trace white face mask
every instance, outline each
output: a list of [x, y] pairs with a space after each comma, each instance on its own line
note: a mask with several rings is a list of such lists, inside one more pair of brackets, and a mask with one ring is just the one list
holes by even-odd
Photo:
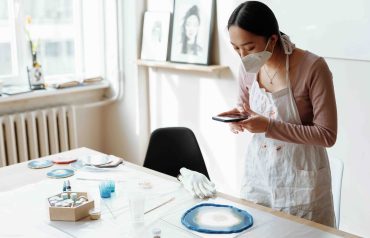
[[272, 52], [270, 52], [266, 50], [268, 45], [270, 41], [270, 39], [269, 39], [264, 50], [264, 51], [249, 54], [244, 57], [241, 58], [245, 71], [249, 73], [254, 73], [256, 74], [260, 69], [267, 61], [272, 55]]

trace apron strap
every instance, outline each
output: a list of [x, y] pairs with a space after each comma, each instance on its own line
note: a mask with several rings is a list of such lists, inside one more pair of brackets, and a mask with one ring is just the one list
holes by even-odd
[[290, 55], [286, 54], [286, 66], [285, 64], [286, 79], [288, 88], [292, 88], [290, 86], [289, 71], [289, 56]]
[[295, 116], [296, 123], [302, 124], [299, 114], [299, 112], [293, 96], [292, 87], [291, 89], [291, 84], [289, 76], [289, 54], [286, 54], [286, 75], [287, 85], [289, 93], [289, 100], [294, 113], [294, 118]]

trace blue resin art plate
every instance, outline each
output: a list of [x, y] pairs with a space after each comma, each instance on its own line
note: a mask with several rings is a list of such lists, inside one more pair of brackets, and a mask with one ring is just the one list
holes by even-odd
[[53, 178], [63, 178], [68, 177], [74, 175], [74, 171], [70, 169], [55, 169], [53, 170], [48, 172], [47, 175], [48, 177]]
[[189, 229], [199, 232], [213, 234], [222, 234], [237, 233], [242, 231], [252, 226], [253, 224], [253, 219], [251, 215], [247, 212], [238, 208], [229, 205], [225, 205], [208, 203], [203, 203], [193, 207], [184, 213], [181, 219], [182, 224]]
[[34, 169], [38, 169], [45, 168], [49, 167], [53, 165], [53, 162], [49, 160], [32, 160], [34, 161], [30, 161], [27, 165], [29, 168]]

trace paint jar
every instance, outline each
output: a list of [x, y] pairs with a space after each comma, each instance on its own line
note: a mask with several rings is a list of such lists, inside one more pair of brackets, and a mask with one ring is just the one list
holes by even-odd
[[68, 193], [62, 193], [61, 196], [63, 200], [65, 200], [69, 198], [69, 197]]
[[77, 193], [71, 193], [70, 195], [70, 199], [72, 199], [75, 203], [77, 199]]
[[96, 220], [100, 219], [101, 215], [101, 213], [100, 209], [94, 208], [90, 210], [89, 211], [90, 219], [92, 220]]

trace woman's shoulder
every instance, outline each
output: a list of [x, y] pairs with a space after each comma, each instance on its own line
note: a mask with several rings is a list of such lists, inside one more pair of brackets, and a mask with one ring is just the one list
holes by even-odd
[[293, 53], [292, 58], [293, 64], [297, 64], [304, 65], [306, 69], [307, 68], [311, 68], [309, 66], [319, 65], [326, 64], [325, 59], [322, 57], [318, 55], [307, 50], [303, 50], [298, 48], [296, 48]]
[[297, 86], [299, 85], [306, 86], [313, 85], [317, 82], [324, 84], [332, 82], [332, 74], [324, 58], [313, 53], [309, 51], [305, 50], [298, 49], [296, 53], [295, 51], [296, 57], [296, 76], [301, 80], [297, 80]]
[[298, 66], [302, 74], [304, 72], [309, 73], [317, 70], [328, 69], [328, 66], [324, 58], [318, 55], [307, 50], [303, 50], [298, 48], [294, 50], [292, 57], [292, 65], [293, 67]]

